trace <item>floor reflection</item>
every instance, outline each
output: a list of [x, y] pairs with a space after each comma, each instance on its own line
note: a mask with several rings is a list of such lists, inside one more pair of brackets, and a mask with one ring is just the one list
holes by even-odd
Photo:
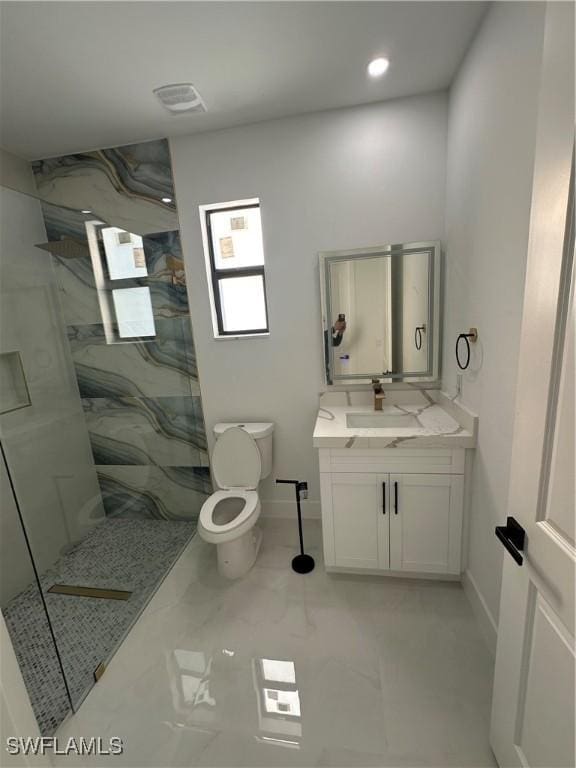
[[212, 658], [207, 659], [204, 653], [195, 651], [175, 649], [174, 657], [179, 669], [179, 676], [172, 678], [179, 681], [178, 695], [183, 703], [183, 708], [205, 705], [212, 707], [216, 706], [216, 701], [210, 694], [210, 676], [212, 665]]
[[253, 660], [253, 670], [254, 682], [257, 698], [259, 725], [263, 740], [292, 748], [299, 747], [302, 736], [301, 706], [299, 692], [297, 686], [295, 665], [293, 661], [260, 658]]
[[[300, 693], [297, 686], [295, 662], [288, 660], [261, 658], [252, 658], [251, 665], [257, 715], [258, 731], [255, 735], [258, 741], [290, 748], [300, 748], [302, 736], [302, 719]], [[216, 681], [224, 673], [223, 664], [235, 656], [235, 651], [224, 648], [213, 656], [200, 651], [184, 649], [176, 649], [169, 654], [169, 677], [174, 709], [182, 718], [182, 726], [186, 722], [191, 724], [190, 715], [194, 712], [192, 719], [195, 727], [201, 719], [205, 724], [217, 719], [216, 710], [219, 704], [221, 709], [227, 705], [225, 700], [218, 701], [214, 692]]]
[[330, 576], [321, 568], [320, 525], [307, 520], [309, 545], [319, 567], [304, 579], [289, 568], [294, 541], [293, 521], [265, 520], [263, 546], [257, 565], [245, 579], [230, 583], [220, 578], [214, 554], [197, 536], [165, 582], [77, 716], [61, 729], [61, 738], [85, 734], [122, 735], [127, 751], [120, 759], [99, 762], [99, 768], [185, 767], [306, 768], [313, 766], [406, 766], [472, 768], [495, 766], [487, 740], [492, 666], [463, 593], [458, 585]]

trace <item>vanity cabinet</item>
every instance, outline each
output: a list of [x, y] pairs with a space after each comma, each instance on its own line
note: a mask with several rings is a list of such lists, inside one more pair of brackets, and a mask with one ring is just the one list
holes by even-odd
[[352, 568], [389, 569], [390, 555], [390, 534], [389, 517], [385, 513], [385, 509], [389, 508], [387, 486], [389, 482], [388, 475], [361, 473], [336, 473], [325, 476], [326, 491], [322, 493], [323, 510], [325, 499], [330, 513], [333, 540], [334, 564], [343, 567]]
[[[322, 516], [325, 563], [328, 570], [385, 572], [400, 575], [412, 574], [457, 576], [460, 572], [464, 481], [464, 449], [381, 449], [365, 450], [343, 449], [320, 449]], [[356, 472], [359, 466], [371, 471]]]
[[446, 574], [460, 574], [460, 563], [463, 495], [463, 476], [424, 474], [392, 474], [390, 478], [390, 494], [394, 499], [389, 506], [390, 540], [390, 569], [397, 571]]

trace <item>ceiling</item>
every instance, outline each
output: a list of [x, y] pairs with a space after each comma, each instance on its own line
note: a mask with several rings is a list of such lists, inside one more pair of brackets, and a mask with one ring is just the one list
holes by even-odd
[[[479, 2], [4, 2], [0, 4], [0, 145], [8, 152], [31, 159], [229, 127], [278, 117], [360, 104], [447, 88], [450, 83], [488, 5]], [[174, 116], [164, 111], [151, 89], [167, 83], [190, 81], [197, 87], [209, 112]], [[389, 72], [379, 80], [368, 79], [365, 65], [378, 54], [390, 58]]]

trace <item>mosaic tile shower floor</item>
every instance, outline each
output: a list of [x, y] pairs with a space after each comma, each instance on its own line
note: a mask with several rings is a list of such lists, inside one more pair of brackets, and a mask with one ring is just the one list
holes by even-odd
[[[93, 684], [93, 673], [99, 663], [111, 656], [195, 531], [197, 523], [186, 521], [108, 519], [93, 529], [87, 537], [68, 552], [51, 568], [41, 576], [42, 587], [65, 671], [72, 700], [76, 706]], [[42, 734], [52, 734], [69, 712], [69, 704], [39, 593], [36, 584], [32, 584], [8, 603], [3, 613]], [[131, 597], [126, 601], [69, 596], [47, 593], [48, 589], [57, 583], [132, 591]]]

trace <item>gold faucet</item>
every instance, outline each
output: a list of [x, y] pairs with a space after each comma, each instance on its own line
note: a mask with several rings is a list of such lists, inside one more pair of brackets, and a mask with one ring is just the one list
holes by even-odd
[[372, 381], [372, 388], [374, 392], [374, 411], [382, 411], [383, 403], [386, 396], [381, 383], [379, 379], [375, 378]]

